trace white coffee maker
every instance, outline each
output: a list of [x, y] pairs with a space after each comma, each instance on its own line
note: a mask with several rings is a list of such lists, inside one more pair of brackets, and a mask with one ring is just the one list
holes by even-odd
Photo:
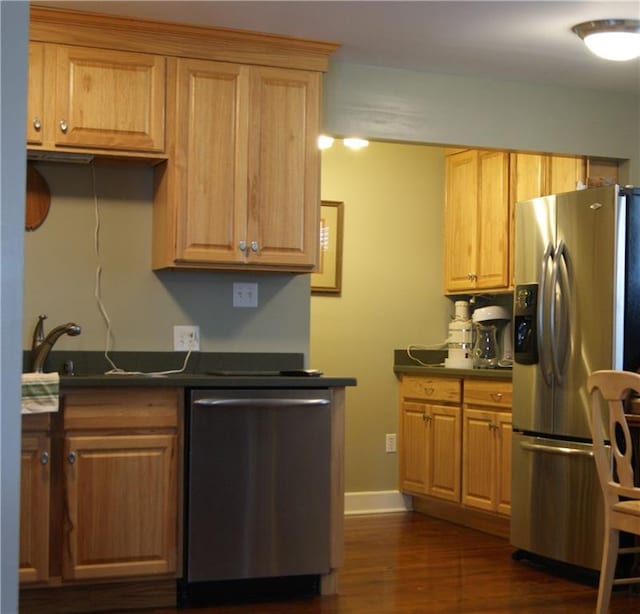
[[511, 314], [507, 308], [496, 305], [490, 305], [473, 310], [472, 318], [474, 328], [475, 342], [473, 351], [474, 361], [474, 367], [482, 368], [511, 367], [513, 360], [513, 348]]

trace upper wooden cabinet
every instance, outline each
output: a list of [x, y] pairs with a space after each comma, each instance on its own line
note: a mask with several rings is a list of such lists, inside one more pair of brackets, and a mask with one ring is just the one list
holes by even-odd
[[547, 188], [543, 194], [555, 194], [570, 191], [574, 191], [587, 185], [587, 178], [586, 176], [587, 164], [586, 158], [578, 156], [565, 156], [551, 155], [548, 159], [548, 177]]
[[446, 294], [485, 292], [501, 293], [513, 289], [513, 262], [514, 256], [513, 233], [516, 202], [542, 196], [575, 190], [588, 185], [600, 185], [602, 181], [614, 184], [617, 180], [617, 161], [604, 159], [591, 160], [581, 156], [568, 156], [514, 152], [446, 149], [446, 162], [445, 239], [444, 252], [444, 290]]
[[[511, 152], [509, 164], [510, 174], [510, 214], [512, 229], [515, 223], [515, 207], [517, 202], [552, 194], [575, 190], [587, 183], [587, 159], [579, 156], [564, 156], [518, 152]], [[510, 232], [510, 256], [509, 260], [511, 284], [513, 288], [513, 273], [515, 252], [514, 239], [514, 233]]]
[[320, 155], [316, 144], [320, 129], [321, 76], [328, 68], [328, 56], [339, 46], [333, 43], [281, 36], [98, 15], [32, 6], [30, 13], [30, 95], [27, 133], [31, 156], [54, 151], [149, 159], [156, 164], [153, 218], [153, 268], [224, 269], [310, 273], [317, 265], [320, 223]]
[[316, 72], [198, 60], [178, 59], [169, 71], [176, 85], [169, 102], [171, 125], [169, 134], [170, 160], [156, 170], [156, 192], [153, 223], [154, 239], [153, 268], [241, 268], [310, 271], [315, 266], [318, 246], [320, 160], [317, 145], [319, 131], [320, 73]]
[[45, 45], [41, 43], [29, 43], [28, 81], [27, 118], [27, 144], [41, 145], [43, 141], [43, 136], [44, 98], [44, 65]]
[[95, 152], [99, 153], [130, 152], [160, 155], [164, 149], [165, 97], [165, 58], [157, 55], [32, 42], [30, 46], [29, 88], [27, 130], [27, 140], [31, 150]]
[[444, 250], [444, 289], [447, 294], [480, 291], [507, 291], [510, 282], [509, 271], [510, 219], [509, 196], [509, 153], [497, 151], [467, 150], [446, 157], [445, 243]]
[[513, 203], [541, 196], [576, 190], [581, 185], [586, 185], [587, 163], [585, 157], [575, 156], [563, 156], [515, 152], [510, 154], [511, 198]]

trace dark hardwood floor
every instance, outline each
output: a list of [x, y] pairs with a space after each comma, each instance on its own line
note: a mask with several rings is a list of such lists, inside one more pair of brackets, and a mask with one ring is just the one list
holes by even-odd
[[[345, 529], [345, 563], [340, 578], [339, 594], [334, 596], [298, 598], [269, 602], [222, 605], [183, 609], [153, 610], [153, 614], [354, 614], [464, 613], [571, 614], [595, 611], [597, 588], [584, 581], [571, 580], [525, 561], [512, 561], [512, 548], [506, 540], [413, 513], [401, 513], [370, 516], [347, 517]], [[610, 611], [615, 614], [640, 613], [640, 595], [630, 593], [628, 587], [614, 592]]]

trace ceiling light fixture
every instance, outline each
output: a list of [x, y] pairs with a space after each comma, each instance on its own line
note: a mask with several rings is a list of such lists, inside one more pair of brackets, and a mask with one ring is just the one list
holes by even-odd
[[319, 135], [318, 138], [318, 147], [320, 150], [324, 150], [329, 148], [333, 145], [334, 139], [333, 137], [326, 135]]
[[605, 59], [616, 61], [627, 61], [640, 57], [640, 21], [628, 19], [607, 19], [582, 23], [573, 27], [572, 31], [583, 40], [592, 53]]
[[360, 138], [353, 137], [351, 138], [345, 138], [343, 141], [344, 145], [349, 148], [354, 150], [358, 150], [368, 146], [369, 142], [367, 140]]

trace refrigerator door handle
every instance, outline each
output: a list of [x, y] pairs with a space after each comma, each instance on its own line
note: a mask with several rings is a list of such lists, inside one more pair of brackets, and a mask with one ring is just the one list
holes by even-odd
[[537, 443], [533, 443], [522, 441], [520, 444], [521, 449], [532, 452], [536, 452], [554, 454], [568, 456], [580, 456], [593, 457], [594, 453], [590, 450], [578, 449], [562, 446], [555, 446]]
[[543, 255], [537, 304], [537, 333], [538, 353], [540, 368], [543, 378], [547, 386], [552, 386], [552, 380], [551, 372], [547, 363], [547, 354], [546, 350], [547, 342], [545, 315], [547, 302], [547, 279], [549, 275], [550, 263], [553, 257], [553, 245], [548, 243]]
[[[551, 282], [549, 319], [551, 355], [553, 372], [556, 382], [561, 385], [566, 367], [567, 347], [570, 337], [569, 330], [570, 322], [567, 316], [570, 301], [567, 258], [567, 250], [565, 242], [561, 239], [554, 255]], [[556, 327], [557, 308], [559, 309], [562, 320], [560, 331]], [[557, 296], [555, 289], [560, 283], [560, 291]], [[560, 358], [560, 352], [562, 352], [562, 362]], [[561, 334], [563, 339], [558, 339]]]

